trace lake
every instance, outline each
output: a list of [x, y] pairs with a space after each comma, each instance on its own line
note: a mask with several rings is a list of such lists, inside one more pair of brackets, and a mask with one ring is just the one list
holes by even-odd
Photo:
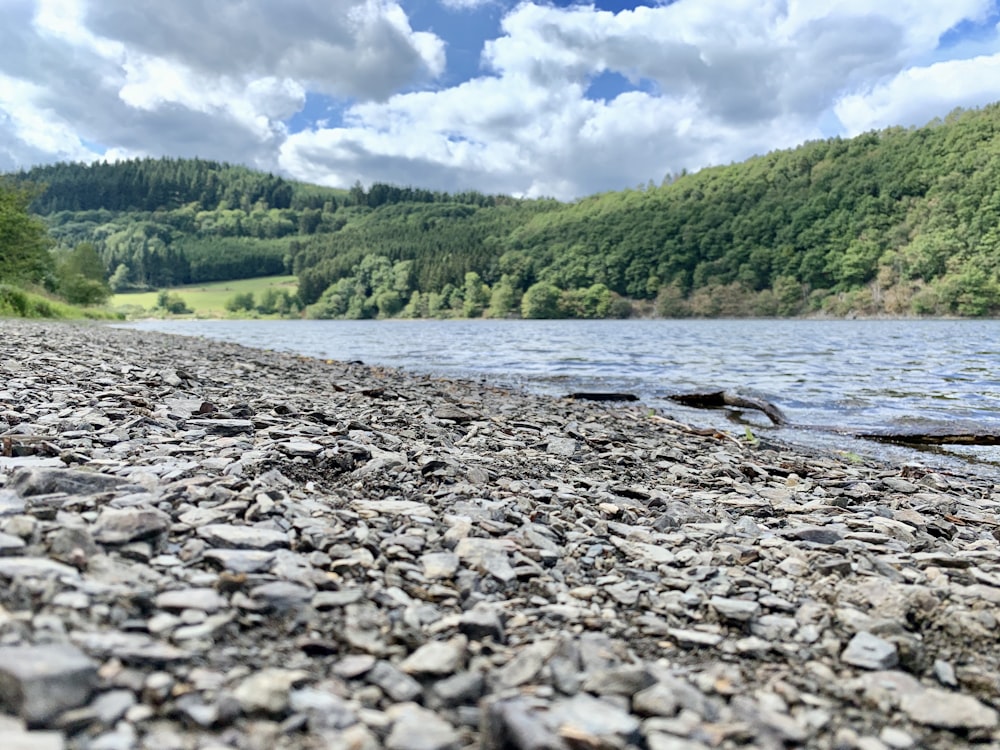
[[899, 448], [820, 431], [773, 427], [761, 413], [691, 410], [666, 399], [669, 394], [726, 388], [749, 390], [779, 406], [793, 424], [878, 430], [920, 430], [955, 424], [1000, 431], [1000, 321], [992, 320], [656, 320], [594, 321], [451, 320], [445, 321], [280, 321], [150, 320], [126, 324], [130, 328], [222, 339], [260, 348], [294, 352], [309, 356], [399, 367], [413, 372], [476, 379], [558, 396], [578, 391], [608, 391], [634, 393], [648, 407], [690, 424], [720, 428], [742, 437], [749, 426], [754, 435], [822, 449], [1000, 477], [1000, 447]]

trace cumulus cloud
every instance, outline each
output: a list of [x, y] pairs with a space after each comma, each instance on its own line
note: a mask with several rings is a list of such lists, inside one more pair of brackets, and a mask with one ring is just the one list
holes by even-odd
[[906, 70], [890, 80], [862, 92], [845, 96], [837, 102], [835, 110], [848, 135], [854, 135], [890, 124], [906, 126], [921, 125], [957, 107], [974, 107], [986, 101], [1000, 101], [1000, 54], [970, 59], [937, 63], [925, 68], [915, 68]]
[[6, 82], [0, 95], [0, 169], [11, 169], [51, 160], [95, 158], [94, 143], [117, 154], [201, 155], [269, 168], [276, 167], [277, 150], [287, 133], [284, 121], [303, 108], [307, 90], [360, 99], [383, 99], [394, 92], [432, 80], [444, 70], [444, 44], [433, 33], [413, 31], [400, 5], [386, 0], [292, 0], [280, 3], [248, 4], [239, 0], [176, 0], [156, 5], [119, 0], [6, 0], [0, 35], [0, 74]]
[[[572, 197], [660, 178], [683, 169], [729, 162], [824, 135], [819, 122], [862, 106], [851, 99], [874, 84], [891, 87], [899, 75], [905, 80], [908, 62], [936, 47], [940, 35], [964, 19], [983, 20], [991, 4], [980, 0], [916, 1], [882, 4], [859, 0], [840, 2], [835, 11], [815, 3], [768, 0], [682, 0], [666, 6], [642, 7], [614, 13], [587, 6], [520, 5], [503, 17], [502, 34], [484, 44], [483, 65], [489, 74], [446, 91], [400, 94], [385, 102], [353, 106], [342, 127], [292, 135], [282, 146], [280, 163], [291, 172], [336, 185], [380, 179], [454, 189], [474, 186], [529, 195]], [[618, 73], [640, 89], [597, 102], [586, 97], [589, 83], [603, 73]], [[893, 112], [870, 109], [872, 122]], [[939, 79], [937, 89], [946, 100], [950, 88]], [[941, 104], [935, 96], [928, 110]]]
[[[280, 3], [247, 3], [243, 0], [174, 0], [156, 5], [129, 0], [5, 0], [5, 24], [0, 27], [0, 170], [55, 159], [86, 158], [96, 142], [113, 154], [200, 155], [280, 170], [294, 177], [339, 186], [384, 181], [451, 190], [467, 189], [568, 198], [636, 185], [681, 170], [728, 162], [814, 138], [900, 124], [919, 124], [958, 106], [975, 106], [1000, 98], [997, 37], [978, 39], [975, 56], [948, 60], [939, 40], [955, 27], [986, 23], [994, 6], [992, 0], [842, 0], [834, 5], [798, 0], [680, 0], [610, 13], [595, 6], [522, 3], [506, 10], [497, 32], [482, 45], [481, 67], [468, 78], [448, 69], [447, 42], [430, 28], [415, 28], [404, 0], [290, 0]], [[291, 134], [286, 123], [307, 106], [309, 93], [327, 96], [342, 115]], [[441, 0], [441, 4], [468, 14], [492, 0]], [[593, 95], [592, 86], [608, 77], [632, 84]]]

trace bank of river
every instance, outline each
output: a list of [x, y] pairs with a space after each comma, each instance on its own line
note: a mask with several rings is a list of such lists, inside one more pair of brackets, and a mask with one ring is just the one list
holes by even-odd
[[[556, 397], [574, 391], [616, 391], [636, 394], [646, 406], [686, 421], [744, 434], [747, 427], [759, 435], [844, 454], [857, 454], [886, 461], [920, 464], [955, 471], [979, 471], [1000, 477], [1000, 449], [992, 447], [908, 449], [855, 440], [831, 429], [929, 431], [943, 426], [1000, 431], [1000, 382], [995, 373], [1000, 357], [1000, 320], [829, 320], [421, 321], [174, 321], [136, 322], [135, 328], [203, 336], [316, 357], [402, 367], [410, 371], [451, 377], [480, 378]], [[773, 428], [761, 414], [689, 411], [668, 400], [670, 394], [708, 388], [748, 389], [779, 406], [795, 425], [811, 425], [820, 429]]]
[[630, 748], [942, 748], [999, 742], [1000, 649], [997, 636], [1000, 595], [1000, 495], [984, 477], [861, 461], [844, 464], [823, 453], [751, 445], [727, 435], [700, 435], [643, 407], [581, 403], [471, 381], [251, 349], [236, 344], [96, 326], [0, 321], [0, 489], [0, 716], [0, 748], [391, 748], [395, 750]]

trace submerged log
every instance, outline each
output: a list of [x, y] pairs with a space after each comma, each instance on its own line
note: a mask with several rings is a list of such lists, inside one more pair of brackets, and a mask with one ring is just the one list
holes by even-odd
[[728, 407], [757, 410], [762, 412], [776, 425], [782, 425], [787, 424], [787, 419], [781, 410], [776, 406], [765, 400], [752, 396], [731, 391], [720, 390], [708, 392], [669, 395], [670, 399], [694, 408], [717, 408]]
[[987, 446], [1000, 445], [1000, 433], [974, 430], [964, 431], [933, 430], [928, 432], [872, 432], [854, 433], [854, 437], [862, 439], [894, 444], [917, 446], [946, 445], [954, 445]]
[[603, 392], [580, 392], [568, 394], [567, 398], [578, 400], [601, 401], [605, 401], [609, 402], [614, 401], [638, 401], [639, 397], [633, 394], [625, 393]]

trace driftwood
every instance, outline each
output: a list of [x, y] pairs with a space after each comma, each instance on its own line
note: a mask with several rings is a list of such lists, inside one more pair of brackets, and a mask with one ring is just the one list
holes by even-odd
[[669, 395], [670, 399], [694, 408], [713, 408], [730, 407], [762, 411], [775, 425], [782, 425], [787, 424], [787, 419], [778, 407], [762, 399], [731, 391], [713, 391], [707, 392]]
[[638, 401], [639, 397], [633, 394], [625, 393], [601, 392], [580, 392], [568, 394], [567, 398], [579, 400], [600, 401], [604, 401], [608, 402], [615, 401]]
[[854, 433], [853, 437], [887, 443], [916, 446], [943, 445], [972, 445], [987, 446], [1000, 445], [1000, 433], [974, 430], [959, 432], [941, 430], [926, 432], [876, 432]]
[[[855, 438], [908, 446], [960, 445], [975, 446], [989, 446], [1000, 445], [1000, 432], [974, 429], [962, 430], [942, 428], [925, 431], [914, 431], [900, 432], [894, 431], [862, 432], [838, 426], [794, 425], [798, 429], [829, 432], [847, 435]], [[778, 407], [766, 400], [732, 391], [712, 391], [669, 395], [670, 399], [694, 408], [720, 408], [727, 407], [762, 411], [777, 427], [789, 424], [787, 419]]]

